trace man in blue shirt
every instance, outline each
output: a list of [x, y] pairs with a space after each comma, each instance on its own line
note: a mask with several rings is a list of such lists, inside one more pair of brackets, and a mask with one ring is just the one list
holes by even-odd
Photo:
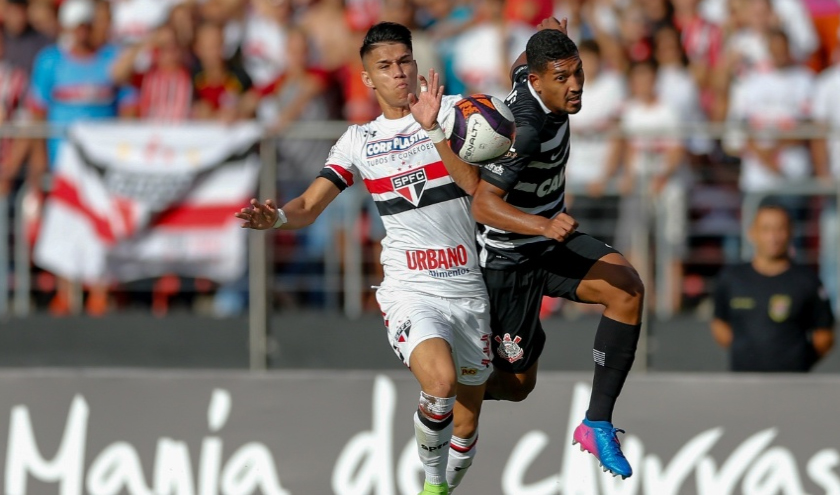
[[[94, 46], [91, 28], [95, 9], [92, 0], [65, 0], [59, 12], [59, 20], [63, 29], [67, 34], [66, 43], [57, 43], [44, 48], [38, 55], [34, 63], [28, 102], [28, 106], [35, 120], [44, 120], [53, 125], [65, 125], [82, 120], [106, 119], [130, 115], [136, 106], [137, 92], [132, 88], [116, 86], [111, 73], [111, 67], [120, 53], [114, 45]], [[61, 139], [53, 138], [48, 141], [49, 166], [53, 166]]]
[[[45, 48], [39, 53], [34, 63], [27, 105], [33, 120], [46, 122], [54, 126], [61, 127], [80, 121], [108, 119], [133, 115], [136, 108], [136, 90], [116, 85], [110, 69], [120, 53], [116, 46], [108, 45], [97, 46], [93, 36], [92, 28], [95, 12], [95, 6], [92, 0], [64, 0], [59, 11], [59, 21], [64, 34], [60, 42]], [[52, 136], [47, 141], [46, 154], [41, 140], [30, 141], [30, 176], [33, 187], [39, 187], [41, 174], [47, 167], [54, 168], [60, 145], [64, 137]], [[101, 315], [107, 310], [107, 287], [103, 284], [94, 284], [85, 303], [88, 314]], [[51, 313], [58, 315], [69, 313], [71, 288], [69, 281], [59, 279], [57, 293], [50, 305]]]

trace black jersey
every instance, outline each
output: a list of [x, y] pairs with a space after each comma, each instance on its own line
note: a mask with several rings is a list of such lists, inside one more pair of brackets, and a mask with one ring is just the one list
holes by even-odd
[[[481, 179], [506, 191], [506, 202], [524, 212], [550, 218], [565, 211], [565, 167], [569, 157], [570, 141], [569, 119], [567, 114], [555, 114], [545, 106], [529, 83], [527, 64], [515, 68], [513, 75], [513, 89], [505, 100], [515, 117], [516, 133], [514, 143], [509, 152], [498, 160], [484, 165], [481, 170]], [[533, 236], [514, 233], [479, 224], [478, 236], [481, 266], [501, 269], [522, 264], [552, 249], [557, 242], [542, 236]]]
[[714, 297], [715, 307], [715, 317], [728, 323], [733, 330], [733, 339], [730, 351], [730, 366], [733, 371], [808, 371], [816, 360], [816, 353], [810, 339], [811, 331], [820, 328], [832, 328], [834, 322], [829, 303], [817, 275], [805, 266], [795, 265], [777, 276], [766, 276], [757, 272], [749, 262], [727, 268], [718, 279]]

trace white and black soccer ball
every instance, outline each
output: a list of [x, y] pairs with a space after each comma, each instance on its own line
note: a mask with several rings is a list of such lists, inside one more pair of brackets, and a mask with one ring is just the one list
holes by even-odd
[[442, 126], [448, 138], [451, 149], [464, 161], [478, 164], [498, 158], [508, 152], [513, 142], [515, 134], [515, 126], [513, 114], [503, 101], [493, 96], [484, 94], [474, 94], [459, 100], [445, 118]]

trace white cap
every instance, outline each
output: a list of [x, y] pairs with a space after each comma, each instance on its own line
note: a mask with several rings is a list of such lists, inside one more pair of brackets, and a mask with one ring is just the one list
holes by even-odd
[[59, 12], [59, 22], [62, 28], [67, 29], [72, 29], [84, 24], [91, 24], [95, 15], [95, 8], [92, 0], [65, 0], [61, 5]]

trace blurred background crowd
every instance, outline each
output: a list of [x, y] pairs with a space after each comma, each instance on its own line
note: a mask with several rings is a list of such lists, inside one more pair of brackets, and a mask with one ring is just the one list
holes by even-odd
[[[840, 124], [840, 2], [833, 0], [50, 0], [1, 0], [0, 122], [15, 125], [45, 122], [60, 126], [82, 119], [141, 119], [163, 122], [259, 120], [275, 139], [280, 202], [298, 194], [316, 176], [336, 136], [304, 140], [282, 137], [296, 122], [342, 120], [359, 124], [380, 114], [372, 92], [361, 83], [358, 48], [366, 30], [379, 20], [397, 21], [414, 29], [414, 53], [422, 73], [430, 67], [440, 71], [448, 94], [483, 92], [505, 97], [510, 87], [508, 70], [541, 19], [551, 15], [568, 18], [569, 34], [578, 44], [586, 75], [584, 109], [572, 118], [573, 145], [567, 172], [571, 211], [585, 230], [614, 244], [638, 264], [655, 254], [656, 283], [670, 288], [656, 292], [666, 313], [704, 309], [720, 266], [742, 258], [740, 207], [745, 194], [776, 193], [794, 184], [831, 185], [840, 177], [840, 141], [824, 134]], [[324, 283], [325, 257], [337, 255], [339, 272], [346, 242], [361, 242], [365, 275], [373, 286], [378, 280], [378, 242], [385, 233], [358, 186], [315, 225], [304, 232], [274, 236], [276, 304], [280, 307], [323, 306], [333, 299]], [[203, 280], [183, 280], [173, 275], [134, 286], [87, 288], [86, 309], [92, 314], [147, 304], [162, 312], [179, 303], [227, 316], [244, 311], [246, 283], [221, 288]], [[837, 202], [815, 195], [779, 197], [796, 221], [796, 259], [820, 270], [830, 293], [837, 294]], [[25, 183], [31, 197], [25, 214], [37, 221], [39, 201], [61, 136], [45, 140], [26, 136], [0, 140], [0, 196], [13, 197]], [[59, 315], [70, 311], [53, 277], [40, 272], [33, 287], [36, 304]], [[348, 225], [345, 208], [359, 205], [361, 213]], [[545, 305], [545, 312], [579, 309]], [[376, 309], [369, 294], [364, 307]]]

